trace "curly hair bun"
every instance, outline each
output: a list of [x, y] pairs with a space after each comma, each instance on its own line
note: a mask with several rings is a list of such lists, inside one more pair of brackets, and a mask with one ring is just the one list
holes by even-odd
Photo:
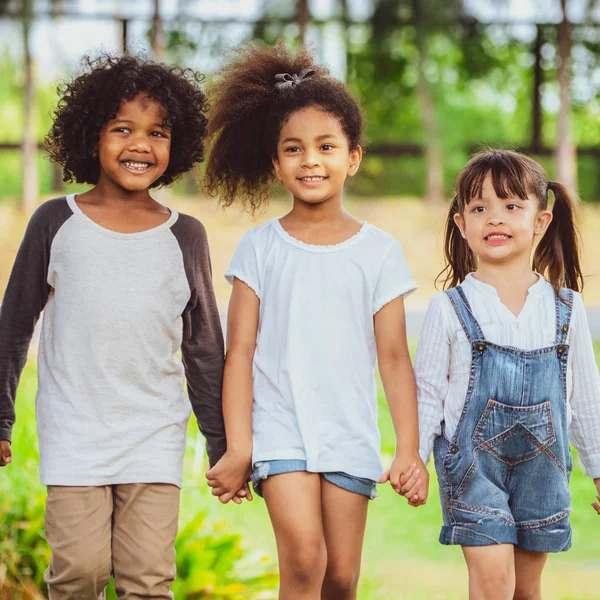
[[208, 194], [217, 197], [223, 206], [230, 206], [236, 199], [253, 212], [268, 202], [270, 186], [275, 179], [272, 159], [277, 156], [277, 145], [281, 129], [293, 112], [313, 105], [338, 118], [352, 149], [361, 144], [364, 121], [359, 105], [342, 83], [332, 77], [327, 69], [316, 64], [312, 55], [305, 48], [293, 53], [281, 42], [274, 46], [258, 43], [249, 43], [234, 51], [232, 60], [216, 74], [215, 82], [209, 89], [211, 108], [209, 115], [209, 138], [211, 145], [203, 187]]

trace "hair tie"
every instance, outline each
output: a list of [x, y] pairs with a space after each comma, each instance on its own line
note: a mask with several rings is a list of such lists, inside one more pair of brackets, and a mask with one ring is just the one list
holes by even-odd
[[551, 190], [554, 185], [554, 182], [550, 180], [548, 180], [547, 185], [547, 189]]
[[285, 89], [292, 88], [299, 84], [312, 78], [317, 72], [313, 69], [307, 68], [302, 70], [299, 74], [294, 74], [284, 73], [275, 75], [275, 88], [280, 90]]

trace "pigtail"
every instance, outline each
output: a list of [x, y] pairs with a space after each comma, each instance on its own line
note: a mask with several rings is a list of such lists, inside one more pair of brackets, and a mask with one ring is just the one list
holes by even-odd
[[454, 216], [460, 213], [460, 207], [458, 195], [454, 195], [449, 209], [445, 227], [444, 244], [445, 267], [437, 276], [435, 282], [436, 288], [439, 280], [441, 280], [443, 289], [451, 288], [460, 284], [468, 274], [476, 269], [476, 258], [469, 246], [467, 242], [462, 236], [460, 231], [454, 220]]
[[568, 191], [566, 187], [556, 182], [548, 182], [547, 189], [553, 191], [555, 199], [552, 211], [553, 218], [546, 232], [540, 241], [535, 251], [533, 261], [533, 268], [545, 276], [552, 285], [557, 293], [561, 287], [566, 287], [578, 292], [582, 291], [584, 283], [580, 263], [580, 245], [579, 234], [575, 220], [575, 215], [578, 199]]

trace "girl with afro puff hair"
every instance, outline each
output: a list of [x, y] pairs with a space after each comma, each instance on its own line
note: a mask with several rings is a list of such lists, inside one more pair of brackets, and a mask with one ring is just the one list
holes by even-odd
[[[356, 599], [368, 500], [375, 497], [375, 483], [388, 481], [415, 506], [426, 502], [428, 475], [419, 456], [415, 382], [406, 342], [404, 297], [416, 288], [398, 242], [391, 235], [350, 215], [341, 204], [345, 179], [355, 175], [361, 162], [362, 113], [354, 97], [304, 50], [292, 55], [282, 44], [274, 47], [246, 45], [218, 75], [211, 93], [210, 135], [212, 143], [204, 186], [226, 206], [238, 201], [254, 212], [268, 203], [270, 183], [277, 177], [293, 197], [291, 212], [249, 230], [242, 239], [225, 276], [233, 286], [229, 308], [223, 402], [228, 452], [207, 474], [209, 484], [222, 503], [236, 498], [250, 474], [255, 492], [266, 500], [277, 543], [281, 578], [280, 599]], [[397, 451], [390, 471], [382, 475], [374, 372], [377, 359], [397, 435]]]
[[[47, 143], [51, 158], [63, 167], [64, 180], [93, 186], [89, 191], [47, 201], [32, 216], [16, 258], [0, 312], [0, 466], [13, 462], [10, 449], [16, 390], [36, 322], [44, 309], [39, 348], [37, 410], [41, 481], [48, 486], [45, 526], [52, 554], [45, 576], [51, 599], [95, 600], [102, 596], [112, 572], [119, 598], [172, 598], [170, 587], [175, 575], [175, 542], [187, 422], [192, 408], [206, 441], [210, 464], [215, 464], [226, 450], [220, 393], [225, 349], [213, 290], [206, 232], [200, 221], [155, 202], [148, 189], [167, 185], [203, 159], [207, 103], [196, 72], [126, 57], [105, 57], [85, 61], [85, 72], [59, 89], [61, 96]], [[189, 402], [183, 391], [184, 375], [188, 382]], [[13, 468], [19, 468], [19, 457], [15, 455]]]

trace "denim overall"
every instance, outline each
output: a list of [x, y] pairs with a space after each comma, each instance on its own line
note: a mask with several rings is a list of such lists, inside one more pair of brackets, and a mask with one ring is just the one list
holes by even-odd
[[554, 345], [531, 351], [492, 344], [486, 340], [471, 310], [462, 288], [458, 286], [446, 292], [471, 345], [472, 357], [469, 384], [464, 407], [452, 441], [443, 434], [435, 440], [434, 451], [435, 465], [438, 476], [444, 521], [440, 536], [440, 543], [467, 546], [480, 546], [507, 543], [529, 551], [552, 552], [567, 550], [571, 544], [569, 476], [572, 467], [567, 432], [567, 410], [566, 387], [568, 347], [566, 343], [573, 302], [572, 290], [561, 289], [562, 301], [556, 296], [556, 336]]

